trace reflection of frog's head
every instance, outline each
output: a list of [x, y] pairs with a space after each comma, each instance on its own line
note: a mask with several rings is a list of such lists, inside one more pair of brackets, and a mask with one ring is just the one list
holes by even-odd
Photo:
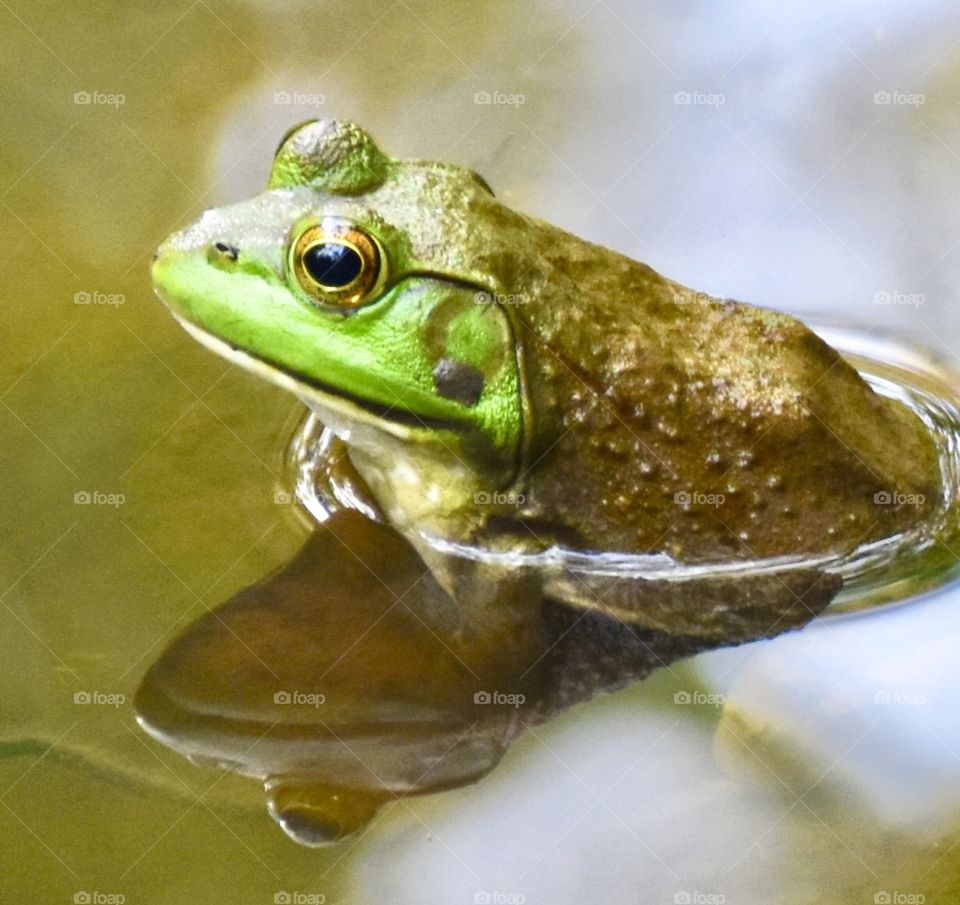
[[372, 424], [402, 438], [438, 437], [503, 463], [515, 459], [522, 431], [521, 385], [514, 330], [497, 294], [509, 291], [521, 267], [520, 254], [504, 237], [518, 230], [525, 219], [500, 205], [482, 179], [467, 169], [432, 162], [395, 160], [384, 155], [365, 132], [350, 123], [310, 120], [291, 129], [276, 152], [267, 192], [247, 201], [206, 212], [196, 224], [166, 240], [154, 258], [153, 280], [159, 294], [189, 331], [217, 351], [306, 398], [347, 425]]

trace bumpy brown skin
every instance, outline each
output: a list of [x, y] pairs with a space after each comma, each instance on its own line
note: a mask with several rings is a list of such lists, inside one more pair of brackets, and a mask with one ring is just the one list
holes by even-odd
[[[527, 289], [538, 302], [514, 307], [514, 320], [524, 357], [535, 440], [513, 489], [526, 497], [526, 505], [510, 514], [545, 539], [566, 541], [582, 549], [665, 552], [685, 562], [846, 550], [908, 529], [927, 517], [939, 498], [939, 466], [932, 440], [914, 414], [898, 403], [878, 396], [840, 355], [796, 319], [771, 311], [694, 293], [630, 259], [561, 239], [545, 249]], [[913, 495], [907, 503], [877, 503], [877, 495]]]

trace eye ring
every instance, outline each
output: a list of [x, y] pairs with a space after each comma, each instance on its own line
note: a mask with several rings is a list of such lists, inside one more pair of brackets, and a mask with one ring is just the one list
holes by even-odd
[[351, 221], [341, 218], [327, 217], [303, 231], [290, 246], [289, 268], [300, 287], [311, 299], [322, 304], [343, 309], [356, 308], [371, 300], [382, 281], [384, 256], [376, 239]]

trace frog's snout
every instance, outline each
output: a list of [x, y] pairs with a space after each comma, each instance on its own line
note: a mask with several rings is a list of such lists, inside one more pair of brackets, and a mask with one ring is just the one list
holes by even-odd
[[187, 231], [172, 236], [164, 242], [154, 251], [151, 262], [151, 274], [155, 287], [162, 288], [165, 284], [165, 276], [180, 261], [191, 257], [205, 259], [207, 263], [219, 269], [230, 269], [240, 258], [240, 249], [238, 245], [223, 238], [197, 237]]

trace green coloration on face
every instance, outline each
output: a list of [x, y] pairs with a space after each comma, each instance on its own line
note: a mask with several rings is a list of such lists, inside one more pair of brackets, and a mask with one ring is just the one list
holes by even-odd
[[[185, 321], [213, 334], [219, 339], [304, 383], [302, 392], [336, 393], [389, 421], [454, 432], [483, 427], [493, 443], [508, 445], [517, 443], [519, 405], [515, 361], [505, 362], [512, 336], [492, 311], [473, 304], [474, 292], [434, 285], [428, 278], [410, 277], [401, 289], [388, 290], [378, 302], [349, 315], [319, 310], [296, 297], [282, 281], [270, 275], [212, 266], [200, 256], [189, 255], [172, 263], [160, 262], [154, 270], [165, 297], [184, 300], [176, 311]], [[469, 408], [437, 395], [432, 389], [434, 363], [418, 327], [429, 322], [437, 307], [452, 301], [462, 307], [445, 347], [446, 354], [480, 367], [493, 358], [503, 364], [491, 376], [482, 404]]]
[[[387, 158], [364, 131], [349, 123], [314, 121], [291, 129], [277, 152], [267, 191], [248, 201], [212, 211], [162, 245], [152, 269], [157, 290], [187, 328], [212, 348], [300, 395], [347, 446], [351, 460], [385, 519], [420, 545], [425, 537], [525, 553], [558, 544], [584, 550], [666, 554], [686, 563], [839, 552], [908, 530], [929, 519], [941, 500], [936, 450], [918, 418], [898, 403], [877, 395], [835, 351], [792, 317], [691, 291], [637, 262], [502, 206], [475, 172], [447, 164]], [[637, 607], [633, 599], [616, 603], [618, 619]], [[568, 584], [560, 596], [591, 606]], [[703, 623], [693, 612], [683, 631]], [[889, 506], [878, 499], [913, 499]]]
[[[500, 284], [484, 263], [469, 260], [467, 221], [429, 216], [429, 207], [441, 203], [473, 209], [500, 207], [473, 173], [453, 167], [389, 161], [363, 132], [351, 125], [308, 123], [293, 131], [279, 149], [267, 192], [250, 201], [206, 213], [196, 225], [170, 238], [159, 250], [152, 271], [157, 291], [191, 332], [214, 349], [301, 395], [343, 434], [349, 433], [373, 452], [390, 437], [407, 441], [418, 460], [432, 449], [438, 462], [452, 460], [455, 471], [473, 474], [459, 495], [473, 495], [467, 484], [503, 485], [516, 470], [522, 438], [523, 416], [515, 334], [507, 314], [489, 298]], [[297, 270], [297, 239], [312, 229], [328, 230], [330, 224], [357, 231], [379, 255], [374, 284], [357, 304], [343, 305], [311, 290]], [[394, 458], [398, 448], [386, 441]]]

